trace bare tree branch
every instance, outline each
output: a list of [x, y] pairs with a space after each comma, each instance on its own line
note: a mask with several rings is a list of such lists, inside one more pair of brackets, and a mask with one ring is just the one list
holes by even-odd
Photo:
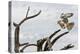
[[74, 45], [70, 44], [68, 44], [68, 45], [61, 49], [59, 50], [67, 50], [74, 47]]
[[21, 52], [23, 52], [24, 49], [29, 46], [38, 46], [35, 44], [27, 44], [27, 45], [23, 47], [20, 51]]
[[60, 29], [54, 32], [54, 33], [49, 36], [49, 40], [50, 39], [60, 31], [62, 31]]
[[17, 54], [19, 51], [19, 44], [20, 46], [19, 39], [19, 35], [20, 27], [18, 26], [16, 26], [15, 31], [15, 35], [14, 39], [15, 47], [14, 49]]
[[33, 18], [37, 16], [41, 13], [41, 9], [38, 13], [32, 16], [27, 17], [27, 19], [29, 19]]
[[37, 16], [41, 13], [41, 10], [36, 14], [32, 16], [27, 17], [29, 16], [28, 15], [30, 8], [29, 6], [27, 12], [26, 17], [18, 24], [20, 25], [27, 20], [33, 18]]
[[24, 43], [22, 44], [19, 45], [22, 46], [29, 44], [30, 43]]
[[[54, 33], [49, 36], [49, 40], [50, 39], [60, 31], [62, 31], [60, 29], [54, 32]], [[44, 47], [45, 50], [48, 45], [47, 41]]]
[[[63, 33], [58, 36], [51, 42], [52, 46], [53, 46], [56, 41], [61, 37], [66, 34], [70, 32], [66, 32], [64, 33]], [[46, 51], [48, 50], [48, 47], [47, 47], [43, 50]]]
[[[56, 31], [48, 37], [46, 38], [41, 39], [37, 41], [37, 47], [38, 45], [37, 50], [38, 51], [42, 51], [42, 47], [45, 41], [47, 41], [47, 39], [47, 38], [51, 39], [54, 35], [60, 31], [60, 29]], [[44, 49], [45, 48], [48, 46], [48, 42], [46, 42]]]
[[63, 33], [58, 36], [52, 41], [52, 45], [60, 38], [66, 34], [70, 32], [65, 32]]
[[29, 13], [30, 8], [29, 6], [26, 14], [26, 19]]
[[42, 47], [44, 43], [47, 39], [48, 38], [44, 38], [37, 41], [37, 51], [42, 51]]
[[[24, 46], [23, 48], [22, 47], [22, 51], [28, 46], [33, 46], [31, 45], [36, 46], [38, 46], [34, 44], [30, 44], [30, 45], [27, 43], [20, 44], [19, 41], [19, 35], [20, 29], [20, 25], [26, 21], [27, 20], [33, 18], [37, 16], [41, 13], [41, 10], [36, 14], [32, 16], [27, 17], [30, 9], [30, 8], [29, 6], [26, 14], [26, 16], [22, 21], [21, 20], [19, 24], [17, 24], [13, 22], [13, 24], [16, 28], [15, 29], [15, 33], [14, 31], [15, 35], [14, 39], [15, 45], [14, 50], [17, 54], [18, 53], [20, 52], [19, 47], [20, 49], [20, 46]], [[24, 45], [27, 45], [25, 46]]]

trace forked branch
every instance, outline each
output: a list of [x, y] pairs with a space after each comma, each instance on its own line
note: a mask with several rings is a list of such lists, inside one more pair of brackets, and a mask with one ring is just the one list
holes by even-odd
[[[60, 31], [62, 31], [60, 29], [54, 32], [54, 33], [49, 36], [50, 41], [51, 39], [54, 35], [55, 35]], [[47, 41], [44, 47], [44, 52], [45, 50], [48, 45]]]
[[25, 46], [22, 48], [22, 52], [27, 46], [33, 46], [31, 45], [37, 46], [34, 44], [30, 44], [26, 43], [20, 44], [19, 39], [20, 26], [23, 24], [21, 23], [23, 23], [27, 20], [33, 18], [37, 16], [41, 13], [41, 10], [36, 14], [33, 15], [28, 17], [28, 12], [29, 14], [30, 7], [28, 7], [27, 13], [25, 18], [18, 24], [14, 22], [13, 21], [13, 25], [17, 28], [15, 28], [15, 33], [14, 31], [15, 35], [14, 39], [15, 45], [14, 49], [16, 53], [17, 53], [21, 52], [19, 50], [20, 46]]
[[[54, 39], [53, 40], [51, 43], [52, 45], [53, 46], [56, 41], [61, 37], [70, 32], [65, 32], [61, 34]], [[47, 47], [43, 50], [46, 51], [48, 50], [48, 47]]]
[[26, 17], [18, 24], [20, 25], [27, 20], [33, 18], [37, 16], [41, 13], [41, 10], [36, 14], [28, 17], [29, 12], [30, 8], [29, 6], [27, 12]]

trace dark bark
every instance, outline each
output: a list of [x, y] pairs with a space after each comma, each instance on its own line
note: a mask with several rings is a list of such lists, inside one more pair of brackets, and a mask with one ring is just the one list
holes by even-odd
[[41, 13], [41, 10], [36, 14], [28, 17], [28, 13], [29, 13], [30, 8], [29, 6], [27, 12], [26, 17], [18, 24], [20, 25], [26, 21], [26, 20], [31, 19], [37, 16]]
[[44, 38], [37, 41], [37, 51], [42, 51], [42, 47], [44, 43], [46, 40], [46, 38]]
[[27, 44], [27, 45], [23, 47], [20, 51], [21, 52], [23, 52], [26, 47], [33, 46], [38, 46], [35, 44]]
[[[62, 31], [60, 29], [54, 32], [54, 33], [49, 36], [50, 41], [51, 39], [54, 35], [55, 35], [60, 31]], [[44, 52], [45, 50], [48, 45], [47, 41], [44, 47]]]
[[20, 46], [19, 41], [19, 31], [20, 29], [18, 25], [15, 30], [15, 38], [14, 36], [15, 44], [15, 48], [14, 49], [17, 54], [19, 51], [19, 44]]
[[24, 43], [22, 44], [19, 45], [22, 46], [29, 44], [30, 43]]
[[68, 44], [68, 45], [61, 49], [59, 50], [67, 50], [74, 47], [74, 45], [70, 44]]
[[[27, 20], [33, 18], [37, 16], [41, 13], [41, 10], [36, 14], [32, 16], [27, 17], [30, 9], [30, 7], [28, 7], [27, 13], [25, 18], [18, 24], [14, 23], [13, 24], [15, 27], [15, 33], [14, 31], [15, 35], [14, 40], [15, 44], [14, 51], [17, 53], [21, 52], [19, 50], [20, 46], [24, 46], [23, 49], [25, 49], [25, 47], [27, 47], [27, 44], [28, 46], [35, 45], [33, 44], [28, 45], [28, 43], [26, 43], [20, 44], [19, 41], [19, 36], [20, 28], [21, 24], [25, 22]], [[26, 45], [26, 46], [25, 46], [25, 45]]]
[[[53, 46], [56, 41], [63, 36], [68, 33], [70, 32], [66, 32], [64, 33], [63, 33], [58, 36], [51, 42], [52, 46]], [[43, 50], [46, 51], [48, 50], [48, 47], [47, 47]]]

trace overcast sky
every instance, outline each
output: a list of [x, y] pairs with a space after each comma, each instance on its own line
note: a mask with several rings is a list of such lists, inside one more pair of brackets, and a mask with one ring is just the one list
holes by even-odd
[[[54, 50], [58, 50], [62, 48], [64, 46], [65, 46], [70, 43], [75, 45], [75, 47], [71, 49], [77, 49], [77, 45], [78, 41], [77, 42], [78, 37], [77, 34], [78, 30], [77, 26], [78, 28], [78, 15], [77, 17], [78, 13], [77, 6], [75, 5], [58, 4], [50, 3], [41, 3], [31, 2], [27, 2], [23, 1], [25, 2], [12, 2], [12, 22], [18, 23], [23, 19], [24, 19], [25, 16], [28, 8], [30, 5], [30, 10], [28, 16], [31, 16], [37, 13], [41, 10], [42, 11], [40, 15], [34, 18], [24, 22], [22, 26], [21, 25], [20, 36], [20, 43], [24, 43], [27, 42], [32, 43], [36, 43], [36, 41], [42, 38], [46, 37], [50, 35], [55, 31], [59, 29], [60, 27], [57, 23], [58, 19], [59, 20], [61, 19], [59, 18], [62, 12], [63, 13], [72, 13], [74, 14], [73, 17], [72, 17], [69, 19], [70, 21], [75, 23], [74, 27], [73, 28], [70, 32], [70, 33], [60, 38], [55, 44], [53, 48]], [[35, 47], [30, 47], [26, 48], [25, 52], [35, 51], [38, 49]], [[15, 28], [12, 24], [12, 38], [14, 38], [14, 30]], [[58, 35], [68, 30], [65, 29], [65, 31], [63, 28], [59, 33]], [[12, 40], [13, 47], [12, 47], [14, 50], [14, 39], [12, 39]], [[11, 51], [15, 52], [13, 50]]]

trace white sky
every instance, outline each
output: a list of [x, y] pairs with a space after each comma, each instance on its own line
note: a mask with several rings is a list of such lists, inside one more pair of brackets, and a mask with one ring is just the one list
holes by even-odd
[[[40, 15], [34, 18], [27, 21], [25, 21], [25, 23], [21, 26], [20, 37], [20, 43], [28, 42], [32, 43], [36, 43], [36, 41], [40, 39], [48, 36], [52, 34], [52, 33], [60, 28], [58, 24], [57, 25], [57, 21], [61, 18], [59, 18], [62, 12], [63, 13], [74, 13], [74, 16], [71, 18], [69, 20], [75, 23], [74, 27], [70, 32], [70, 33], [64, 36], [58, 40], [55, 44], [53, 48], [54, 50], [58, 50], [62, 48], [64, 48], [62, 47], [70, 43], [71, 43], [75, 45], [75, 47], [71, 49], [77, 49], [77, 44], [78, 40], [77, 42], [78, 35], [77, 37], [78, 33], [77, 35], [78, 31], [78, 27], [77, 29], [78, 25], [78, 15], [77, 17], [78, 13], [77, 14], [78, 10], [77, 12], [77, 6], [75, 5], [58, 4], [48, 3], [37, 3], [33, 2], [35, 3], [31, 2], [27, 2], [23, 1], [25, 2], [13, 2], [12, 5], [12, 22], [14, 22], [18, 23], [25, 17], [27, 10], [28, 6], [30, 6], [30, 8], [29, 15], [27, 16], [33, 15], [39, 12], [40, 9], [42, 11]], [[32, 51], [36, 51], [36, 47], [29, 47], [24, 51], [28, 52]], [[14, 28], [16, 27], [12, 26], [12, 38], [14, 38]], [[61, 33], [60, 31], [58, 35], [64, 32], [65, 31], [67, 31], [62, 29]], [[12, 47], [14, 50], [14, 39], [11, 40], [13, 40], [12, 45], [13, 43], [13, 47]]]

